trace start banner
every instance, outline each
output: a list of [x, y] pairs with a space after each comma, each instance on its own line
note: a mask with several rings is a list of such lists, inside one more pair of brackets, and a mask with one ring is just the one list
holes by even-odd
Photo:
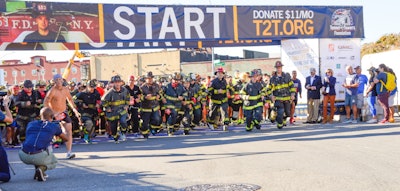
[[97, 43], [63, 43], [41, 42], [32, 42], [28, 43], [24, 42], [20, 43], [0, 43], [0, 51], [27, 50], [78, 50], [76, 49], [85, 50], [90, 50], [113, 49], [135, 49], [166, 48], [192, 48], [215, 47], [226, 47], [249, 46], [260, 46], [281, 45], [281, 41], [277, 40], [241, 40], [236, 42], [232, 40], [218, 41], [197, 41], [179, 42], [175, 41], [171, 42], [119, 42]]
[[136, 42], [158, 44], [158, 48], [163, 48], [165, 44], [174, 42], [181, 43], [204, 41], [213, 42], [231, 40], [237, 42], [246, 40], [253, 41], [268, 39], [273, 40], [300, 38], [364, 38], [363, 15], [363, 8], [359, 6], [214, 6], [170, 5], [140, 5], [72, 3], [8, 1], [0, 0], [0, 42], [5, 43], [35, 42], [88, 43], [101, 43]]

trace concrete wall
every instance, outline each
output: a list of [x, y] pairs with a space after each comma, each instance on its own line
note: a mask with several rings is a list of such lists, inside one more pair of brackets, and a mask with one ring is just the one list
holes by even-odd
[[[179, 49], [174, 51], [164, 51], [148, 53], [117, 55], [92, 55], [90, 64], [91, 78], [95, 78], [101, 80], [110, 80], [112, 76], [117, 74], [121, 75], [124, 80], [128, 80], [130, 75], [138, 76], [141, 75], [146, 75], [149, 71], [153, 71], [153, 75], [164, 75], [173, 74], [174, 72], [193, 73], [199, 74], [204, 77], [208, 75], [213, 75], [211, 61], [197, 62], [180, 63], [180, 53]], [[258, 59], [221, 60], [226, 64], [223, 66], [228, 75], [233, 75], [234, 71], [238, 70], [241, 72], [249, 72], [254, 69], [261, 69], [263, 73], [271, 74], [274, 69], [274, 65], [278, 58], [260, 58]], [[291, 70], [284, 67], [284, 71], [290, 72]], [[216, 66], [215, 70], [219, 67], [220, 66]]]
[[181, 69], [180, 64], [180, 52], [181, 51], [178, 50], [174, 51], [165, 51], [150, 53], [143, 53], [139, 55], [141, 63], [142, 63], [142, 74], [140, 75], [146, 75], [149, 71], [153, 71], [153, 75], [161, 75], [172, 74], [175, 72], [180, 72]]
[[91, 78], [101, 80], [110, 80], [112, 76], [119, 74], [124, 80], [128, 79], [130, 75], [137, 75], [137, 54], [128, 54], [126, 55], [102, 55], [98, 56], [96, 55], [91, 57], [91, 66], [90, 64], [91, 72]]
[[[233, 74], [235, 70], [239, 70], [241, 72], [249, 72], [254, 69], [261, 69], [263, 73], [266, 73], [271, 74], [274, 69], [274, 65], [277, 60], [280, 60], [277, 58], [269, 58], [267, 59], [264, 58], [260, 59], [251, 59], [229, 60], [221, 60], [226, 64], [223, 67], [227, 73], [229, 75], [233, 75]], [[201, 75], [202, 76], [213, 75], [211, 62], [191, 62], [189, 63], [183, 63], [181, 64], [182, 72], [187, 74], [188, 73], [196, 73]], [[284, 71], [290, 71], [292, 70], [286, 69], [284, 67]], [[222, 66], [215, 66], [217, 67], [213, 68], [216, 70], [217, 68]]]
[[153, 71], [153, 75], [160, 75], [171, 74], [175, 72], [180, 72], [180, 67], [179, 60], [180, 58], [179, 51], [163, 51], [159, 52], [145, 53], [136, 54], [114, 55], [92, 55], [91, 60], [91, 79], [95, 78], [99, 80], [110, 80], [112, 76], [119, 74], [124, 80], [128, 80], [129, 76], [132, 75], [137, 76], [142, 75], [146, 75], [149, 71]]

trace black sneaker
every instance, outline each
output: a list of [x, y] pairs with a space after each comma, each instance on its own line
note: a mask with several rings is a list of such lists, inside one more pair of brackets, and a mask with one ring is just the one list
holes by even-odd
[[42, 169], [38, 167], [37, 169], [36, 167], [35, 175], [35, 179], [37, 179], [39, 181], [46, 181], [46, 178]]
[[184, 135], [189, 135], [189, 130], [184, 130]]

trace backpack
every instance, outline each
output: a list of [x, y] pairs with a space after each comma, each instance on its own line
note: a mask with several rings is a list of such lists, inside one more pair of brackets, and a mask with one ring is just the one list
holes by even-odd
[[381, 92], [383, 89], [383, 85], [387, 90], [388, 92], [393, 91], [396, 87], [396, 81], [395, 83], [396, 78], [393, 73], [386, 72], [387, 76], [387, 81], [385, 84], [381, 79], [380, 81], [382, 85], [381, 88]]

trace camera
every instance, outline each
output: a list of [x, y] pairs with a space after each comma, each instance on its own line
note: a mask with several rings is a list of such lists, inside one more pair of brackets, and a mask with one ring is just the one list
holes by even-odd
[[4, 92], [0, 91], [0, 97], [3, 97], [7, 95], [7, 92]]

